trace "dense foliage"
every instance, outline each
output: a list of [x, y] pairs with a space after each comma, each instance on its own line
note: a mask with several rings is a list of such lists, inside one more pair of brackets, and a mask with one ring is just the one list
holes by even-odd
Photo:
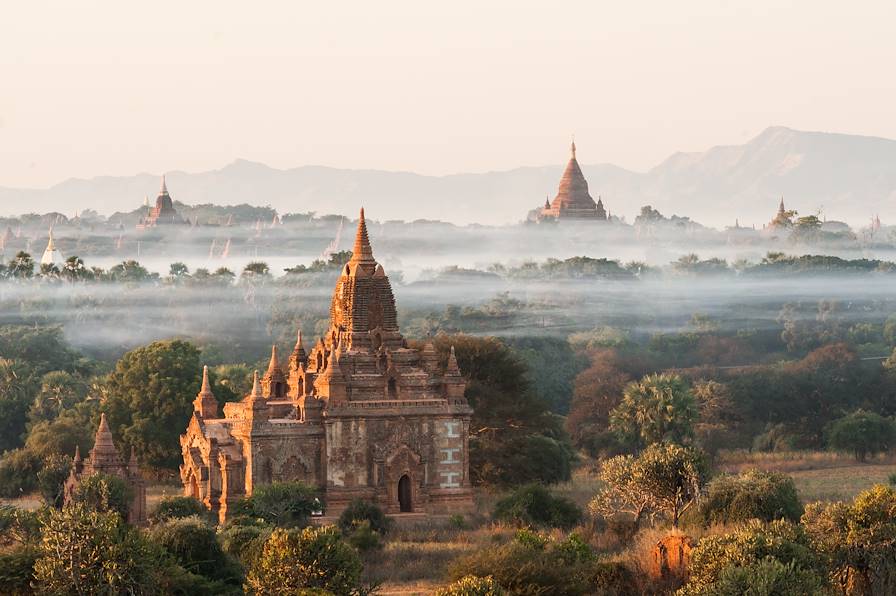
[[793, 478], [781, 473], [749, 470], [739, 475], [722, 475], [715, 478], [708, 484], [696, 510], [695, 519], [705, 525], [738, 523], [754, 519], [767, 522], [779, 519], [798, 522], [803, 510]]
[[508, 495], [497, 502], [493, 514], [493, 519], [522, 526], [569, 529], [575, 526], [581, 519], [582, 513], [578, 506], [567, 498], [553, 495], [547, 488], [538, 484], [530, 484], [518, 488]]

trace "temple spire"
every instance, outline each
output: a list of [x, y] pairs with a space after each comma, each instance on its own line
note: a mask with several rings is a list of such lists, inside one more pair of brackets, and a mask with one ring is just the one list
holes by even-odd
[[458, 363], [456, 358], [455, 349], [452, 344], [450, 351], [446, 371], [447, 376], [460, 376], [460, 371]]
[[279, 369], [279, 364], [278, 353], [276, 344], [272, 345], [271, 357], [267, 371], [268, 374], [272, 374]]
[[119, 455], [115, 446], [111, 431], [108, 425], [105, 413], [103, 412], [95, 435], [94, 446], [90, 453], [91, 462], [96, 466], [100, 460], [106, 458], [113, 459], [118, 458]]
[[573, 135], [573, 139], [571, 143], [571, 159], [576, 159], [576, 146], [575, 141]]
[[253, 386], [249, 396], [250, 401], [263, 401], [263, 397], [259, 380], [258, 370], [254, 370]]
[[208, 366], [203, 366], [203, 376], [201, 390], [197, 395], [193, 402], [194, 407], [194, 411], [199, 417], [206, 418], [217, 418], [218, 412], [218, 403], [215, 396], [212, 391], [208, 373]]
[[351, 260], [352, 263], [358, 263], [373, 264], [375, 263], [368, 235], [364, 211], [363, 206], [360, 211], [359, 222], [353, 249], [353, 254]]
[[161, 184], [160, 193], [161, 195], [165, 195], [169, 194], [168, 191], [166, 183], [166, 177], [163, 173], [161, 180]]

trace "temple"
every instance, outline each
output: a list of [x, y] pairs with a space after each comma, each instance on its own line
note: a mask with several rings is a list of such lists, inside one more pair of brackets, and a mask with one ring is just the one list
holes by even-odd
[[40, 265], [50, 265], [55, 266], [60, 269], [64, 266], [65, 259], [63, 257], [60, 251], [56, 248], [53, 236], [52, 227], [49, 231], [48, 243], [40, 261]]
[[181, 225], [189, 223], [180, 216], [175, 209], [167, 188], [165, 177], [163, 174], [159, 194], [156, 199], [156, 203], [154, 207], [148, 211], [147, 215], [142, 218], [136, 226], [138, 230], [143, 230], [162, 225]]
[[67, 504], [72, 500], [78, 486], [83, 479], [94, 474], [104, 474], [121, 478], [129, 487], [132, 497], [128, 512], [128, 522], [132, 524], [143, 524], [146, 520], [146, 490], [145, 481], [140, 477], [138, 464], [133, 449], [128, 463], [122, 458], [116, 447], [104, 413], [103, 412], [95, 437], [94, 445], [87, 460], [82, 460], [79, 448], [76, 447], [70, 474], [64, 485], [64, 499]]
[[205, 371], [186, 433], [181, 438], [183, 461], [180, 472], [185, 494], [196, 498], [225, 521], [236, 500], [252, 494], [254, 487], [277, 481], [299, 481], [318, 487], [324, 498], [327, 516], [336, 515], [354, 498], [376, 502], [386, 513], [460, 513], [473, 506], [468, 457], [468, 434], [472, 410], [464, 397], [465, 383], [452, 350], [446, 364], [441, 363], [432, 343], [419, 350], [409, 348], [399, 329], [392, 287], [381, 265], [374, 259], [362, 208], [352, 256], [339, 277], [331, 303], [329, 328], [307, 353], [300, 332], [294, 348], [284, 364], [274, 346], [268, 368], [261, 377], [256, 370], [252, 391], [241, 400], [219, 407]]
[[572, 141], [571, 148], [571, 156], [560, 181], [558, 191], [553, 201], [545, 201], [544, 207], [537, 211], [536, 220], [593, 220], [604, 221], [608, 219], [606, 211], [600, 197], [596, 203], [589, 193], [588, 184], [576, 159], [576, 144]]

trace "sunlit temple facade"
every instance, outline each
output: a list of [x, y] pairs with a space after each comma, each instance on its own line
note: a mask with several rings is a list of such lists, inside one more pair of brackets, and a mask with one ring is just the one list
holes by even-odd
[[300, 333], [294, 349], [284, 363], [274, 347], [267, 371], [261, 376], [256, 372], [252, 391], [240, 401], [218, 406], [205, 370], [201, 389], [194, 403], [194, 413], [181, 440], [183, 462], [180, 472], [185, 494], [198, 498], [224, 522], [236, 501], [252, 493], [257, 486], [277, 481], [301, 481], [322, 489], [327, 515], [336, 515], [352, 500], [358, 498], [375, 502], [388, 513], [456, 513], [472, 506], [468, 441], [471, 408], [464, 397], [465, 384], [452, 349], [446, 364], [441, 362], [431, 343], [419, 350], [409, 348], [398, 327], [393, 291], [382, 266], [374, 259], [362, 209], [351, 259], [345, 266], [336, 285], [331, 304], [329, 328], [306, 353]]

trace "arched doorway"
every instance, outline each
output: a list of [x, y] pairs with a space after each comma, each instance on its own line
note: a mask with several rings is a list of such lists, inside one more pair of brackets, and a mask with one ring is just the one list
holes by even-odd
[[412, 499], [412, 492], [411, 481], [408, 475], [404, 474], [399, 480], [398, 485], [398, 496], [400, 512], [412, 512], [413, 508]]
[[200, 498], [198, 481], [195, 474], [191, 474], [190, 479], [190, 494], [193, 498], [198, 500]]

